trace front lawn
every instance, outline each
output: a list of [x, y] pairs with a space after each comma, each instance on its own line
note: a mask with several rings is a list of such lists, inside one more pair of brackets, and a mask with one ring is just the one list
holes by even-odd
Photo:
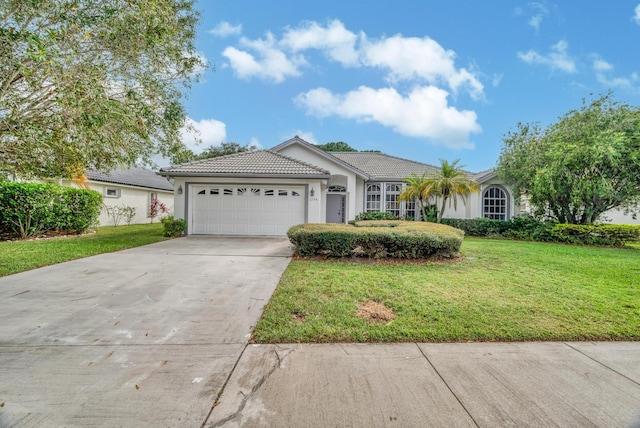
[[97, 227], [95, 233], [79, 236], [64, 237], [39, 240], [0, 242], [0, 277], [53, 264], [104, 253], [150, 244], [168, 239], [163, 236], [163, 228], [160, 223], [151, 224]]
[[[463, 261], [454, 263], [411, 265], [377, 265], [332, 261], [292, 260], [255, 330], [254, 341], [259, 343], [288, 342], [405, 342], [564, 340], [640, 340], [640, 250], [636, 248], [601, 248], [530, 242], [466, 238], [462, 247]], [[394, 319], [384, 318], [375, 322], [358, 316], [358, 308], [368, 302], [368, 309], [393, 311]]]

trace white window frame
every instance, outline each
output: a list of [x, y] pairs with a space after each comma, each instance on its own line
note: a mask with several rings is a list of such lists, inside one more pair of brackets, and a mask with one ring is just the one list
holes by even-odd
[[[510, 218], [509, 212], [510, 204], [510, 195], [502, 186], [496, 185], [491, 185], [482, 191], [481, 204], [481, 212], [483, 217], [496, 220], [509, 220]], [[491, 190], [494, 190], [494, 196], [490, 196]], [[500, 192], [500, 196], [495, 196], [496, 191]], [[504, 201], [504, 204], [499, 203], [495, 203], [499, 201]], [[500, 210], [496, 212], [496, 208]], [[493, 207], [493, 212], [490, 211]]]
[[[110, 187], [105, 187], [104, 190], [104, 197], [111, 198], [120, 198], [121, 196], [121, 190], [120, 188]], [[116, 194], [110, 194], [110, 192], [114, 192]]]

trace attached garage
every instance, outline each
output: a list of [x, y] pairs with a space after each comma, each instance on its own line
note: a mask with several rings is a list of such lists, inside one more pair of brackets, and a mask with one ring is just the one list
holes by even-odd
[[190, 233], [196, 235], [206, 234], [283, 236], [287, 231], [293, 225], [304, 223], [306, 218], [305, 211], [306, 190], [305, 186], [267, 186], [255, 183], [245, 184], [213, 184], [207, 185], [195, 184], [189, 185], [189, 190], [191, 211], [190, 220], [191, 228]]
[[172, 181], [176, 190], [175, 194], [174, 215], [187, 221], [187, 235], [285, 236], [290, 226], [310, 222], [320, 222], [321, 202], [319, 197], [331, 177], [328, 171], [281, 154], [265, 150], [246, 152], [192, 162], [161, 169], [159, 173]]

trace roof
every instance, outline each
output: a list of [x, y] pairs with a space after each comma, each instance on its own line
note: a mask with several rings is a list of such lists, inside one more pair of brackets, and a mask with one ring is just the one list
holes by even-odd
[[94, 181], [117, 184], [141, 187], [160, 190], [173, 191], [174, 187], [167, 179], [159, 176], [153, 171], [143, 168], [134, 167], [129, 169], [116, 169], [108, 173], [104, 173], [97, 171], [90, 170], [85, 173], [89, 180]]
[[494, 169], [490, 169], [475, 174], [471, 174], [471, 178], [475, 181], [479, 183], [481, 183], [497, 176], [497, 171]]
[[331, 173], [318, 167], [269, 150], [243, 152], [219, 157], [204, 159], [161, 169], [159, 174], [169, 176], [228, 176], [273, 177], [301, 177], [310, 178], [314, 177], [327, 178]]
[[369, 176], [371, 180], [401, 180], [409, 176], [413, 173], [421, 175], [425, 172], [435, 172], [438, 168], [434, 166], [381, 153], [375, 152], [331, 152], [332, 155], [362, 171]]
[[364, 172], [353, 165], [335, 156], [333, 156], [334, 152], [327, 152], [304, 140], [297, 135], [292, 138], [270, 149], [271, 151], [278, 152], [294, 144], [298, 144], [319, 155], [320, 156], [325, 158], [350, 170], [363, 178], [368, 180], [370, 177]]

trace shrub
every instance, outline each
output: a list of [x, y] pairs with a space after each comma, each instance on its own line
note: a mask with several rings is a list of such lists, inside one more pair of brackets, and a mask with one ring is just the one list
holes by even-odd
[[414, 259], [436, 256], [448, 256], [459, 251], [464, 236], [464, 232], [445, 225], [428, 223], [398, 221], [394, 222], [380, 222], [358, 221], [355, 226], [339, 224], [306, 224], [295, 226], [289, 229], [288, 236], [294, 247], [294, 253], [303, 256], [321, 255], [331, 257], [362, 256], [373, 258], [385, 257]]
[[0, 182], [0, 233], [13, 237], [19, 237], [24, 238], [46, 232], [55, 231], [83, 232], [96, 222], [100, 212], [102, 198], [98, 192], [39, 183]]
[[129, 226], [135, 216], [136, 208], [131, 206], [120, 205], [114, 206], [109, 206], [105, 205], [105, 210], [107, 214], [112, 220], [115, 227], [119, 226], [121, 220], [124, 219]]
[[640, 225], [619, 225], [607, 224], [585, 225], [563, 224], [558, 224], [553, 227], [552, 232], [559, 241], [574, 244], [591, 245], [623, 246], [627, 243], [640, 241]]
[[400, 220], [400, 217], [397, 216], [390, 212], [385, 212], [375, 211], [373, 212], [365, 212], [358, 214], [355, 218], [356, 221], [377, 220]]
[[547, 241], [555, 241], [558, 239], [551, 231], [556, 223], [552, 221], [544, 221], [538, 220], [531, 216], [521, 216], [507, 221], [501, 220], [493, 220], [485, 218], [467, 219], [454, 219], [446, 218], [442, 219], [442, 223], [464, 230], [466, 235], [470, 236], [485, 237], [500, 237], [524, 240]]
[[177, 237], [182, 236], [187, 226], [185, 219], [175, 218], [171, 215], [160, 220], [163, 226], [163, 235], [166, 237]]

